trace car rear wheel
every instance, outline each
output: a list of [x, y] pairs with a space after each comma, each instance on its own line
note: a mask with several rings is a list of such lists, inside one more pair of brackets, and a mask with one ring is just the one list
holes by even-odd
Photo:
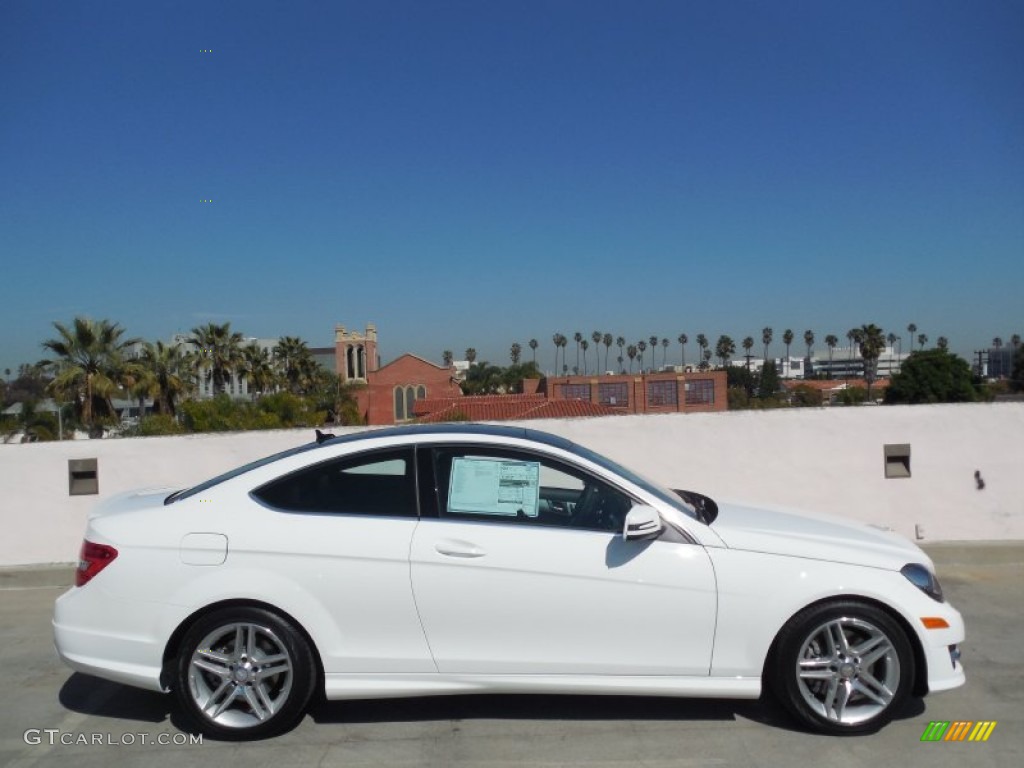
[[819, 731], [834, 734], [853, 734], [874, 731], [889, 721], [903, 706], [911, 690], [915, 673], [912, 649], [904, 631], [889, 615], [875, 606], [853, 601], [836, 601], [807, 608], [788, 622], [779, 635], [773, 665], [774, 689], [779, 699], [800, 721]]
[[278, 734], [294, 725], [303, 715], [315, 685], [315, 666], [310, 648], [303, 635], [284, 619], [266, 610], [254, 608], [229, 608], [202, 617], [187, 632], [179, 649], [176, 667], [175, 690], [179, 703], [198, 730], [213, 736], [228, 739], [256, 739]]

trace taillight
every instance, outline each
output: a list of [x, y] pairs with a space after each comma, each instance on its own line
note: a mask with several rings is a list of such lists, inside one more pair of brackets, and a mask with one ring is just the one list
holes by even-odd
[[89, 581], [115, 559], [118, 554], [117, 550], [113, 547], [84, 540], [80, 552], [80, 556], [75, 578], [75, 586], [80, 587]]

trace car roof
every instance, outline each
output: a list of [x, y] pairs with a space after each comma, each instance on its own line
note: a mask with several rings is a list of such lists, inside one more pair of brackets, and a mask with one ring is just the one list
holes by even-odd
[[445, 436], [480, 436], [524, 439], [571, 451], [577, 448], [573, 441], [538, 430], [502, 425], [471, 423], [456, 423], [454, 424], [436, 424], [408, 425], [368, 430], [361, 432], [334, 437], [323, 441], [324, 446], [340, 445], [362, 440], [394, 437]]

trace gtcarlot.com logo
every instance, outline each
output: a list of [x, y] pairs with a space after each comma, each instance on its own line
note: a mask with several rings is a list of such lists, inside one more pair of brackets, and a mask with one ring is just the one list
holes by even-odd
[[150, 734], [146, 733], [125, 733], [121, 734], [103, 733], [79, 733], [63, 731], [56, 729], [27, 729], [23, 735], [24, 742], [29, 745], [37, 745], [46, 744], [52, 746], [58, 745], [71, 746], [91, 745], [96, 746], [128, 746], [132, 745], [163, 746], [201, 745], [203, 741], [203, 734], [169, 733]]
[[926, 728], [920, 739], [923, 742], [952, 741], [966, 741], [983, 742], [988, 740], [998, 721], [931, 721]]

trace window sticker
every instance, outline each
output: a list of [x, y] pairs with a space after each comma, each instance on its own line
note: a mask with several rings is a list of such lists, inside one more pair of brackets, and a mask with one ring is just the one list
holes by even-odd
[[537, 517], [539, 509], [539, 486], [540, 462], [534, 462], [483, 458], [453, 458], [448, 499], [448, 512], [515, 516], [522, 514], [528, 517]]

